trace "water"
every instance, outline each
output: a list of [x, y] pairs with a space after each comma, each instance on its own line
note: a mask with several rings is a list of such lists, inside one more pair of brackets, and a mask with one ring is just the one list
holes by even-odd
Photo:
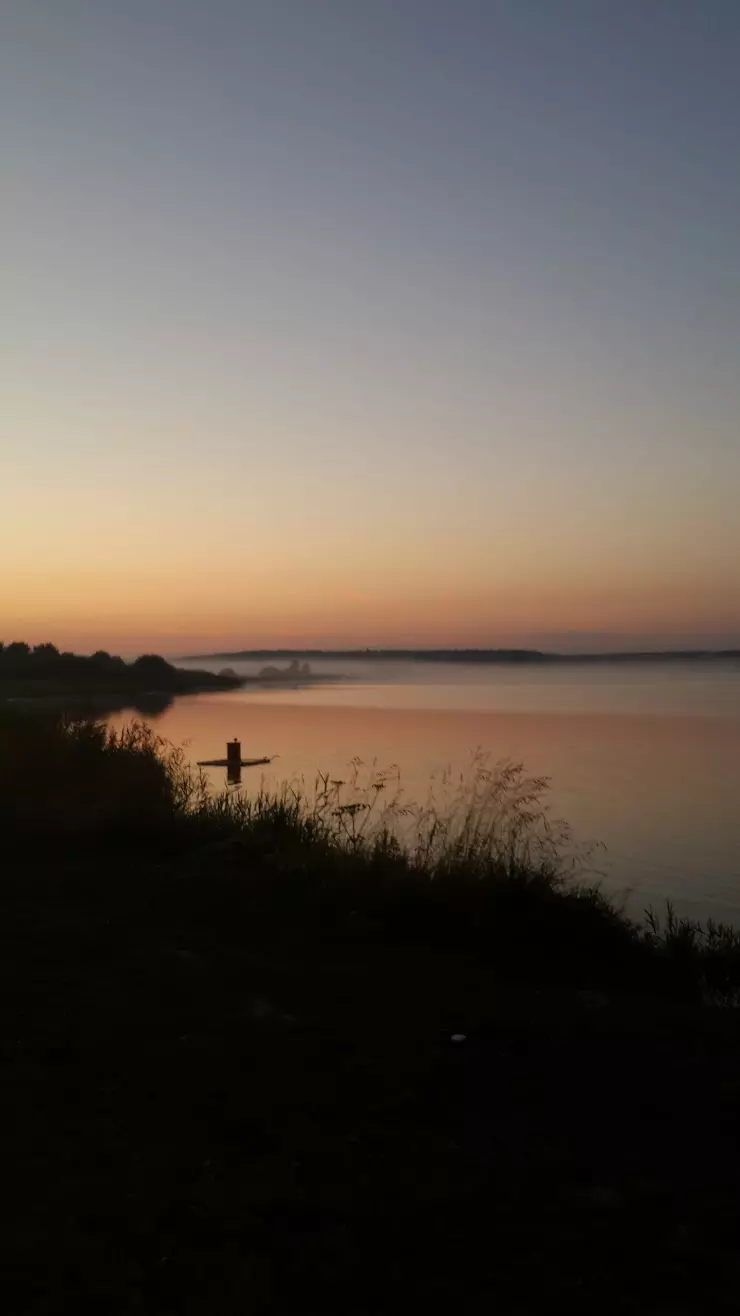
[[[508, 666], [326, 660], [311, 662], [312, 672], [341, 674], [339, 682], [298, 688], [252, 688], [224, 694], [181, 697], [156, 720], [157, 731], [178, 744], [186, 742], [193, 760], [223, 755], [226, 739], [240, 738], [245, 756], [277, 755], [271, 769], [244, 770], [245, 787], [257, 785], [262, 775], [274, 782], [301, 775], [312, 782], [318, 769], [343, 777], [353, 756], [382, 767], [398, 764], [407, 795], [423, 800], [431, 776], [464, 772], [477, 748], [499, 759], [522, 760], [531, 774], [550, 776], [552, 813], [570, 821], [579, 840], [605, 843], [597, 861], [607, 888], [627, 893], [631, 912], [672, 899], [681, 913], [740, 922], [740, 664]], [[231, 663], [241, 673], [254, 675], [262, 663]], [[214, 785], [224, 784], [224, 773], [213, 772]]]

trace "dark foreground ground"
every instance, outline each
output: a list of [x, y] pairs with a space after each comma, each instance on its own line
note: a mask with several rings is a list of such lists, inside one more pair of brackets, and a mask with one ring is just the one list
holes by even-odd
[[340, 924], [278, 902], [279, 886], [245, 896], [226, 855], [207, 851], [189, 865], [107, 860], [103, 881], [99, 861], [14, 860], [2, 883], [2, 1165], [8, 1213], [5, 1310], [14, 1313], [299, 1313], [472, 1312], [736, 1312], [740, 1298], [737, 1237], [740, 1052], [735, 1013], [606, 994], [504, 983], [476, 958], [414, 945], [400, 934], [380, 945], [373, 924], [351, 915]]

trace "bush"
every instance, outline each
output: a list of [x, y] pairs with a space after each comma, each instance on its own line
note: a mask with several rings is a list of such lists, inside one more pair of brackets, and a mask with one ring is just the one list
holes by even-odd
[[45, 840], [75, 837], [93, 841], [106, 834], [132, 840], [172, 826], [188, 805], [193, 782], [181, 751], [171, 748], [144, 724], [134, 723], [117, 733], [98, 721], [21, 712], [0, 714], [0, 817], [6, 836], [24, 835], [28, 844]]

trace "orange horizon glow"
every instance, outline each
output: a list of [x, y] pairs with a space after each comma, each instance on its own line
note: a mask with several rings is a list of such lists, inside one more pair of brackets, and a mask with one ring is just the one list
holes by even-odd
[[[368, 553], [375, 536], [367, 510], [352, 537], [342, 524], [328, 522], [321, 537], [291, 524], [292, 508], [282, 517], [254, 501], [243, 520], [251, 529], [230, 548], [228, 527], [238, 512], [224, 490], [223, 541], [213, 501], [205, 504], [200, 522], [195, 508], [187, 531], [178, 534], [179, 500], [172, 494], [131, 537], [116, 519], [89, 510], [86, 499], [71, 492], [62, 509], [45, 508], [41, 524], [29, 541], [12, 506], [0, 527], [6, 561], [24, 537], [28, 545], [15, 570], [0, 579], [0, 638], [53, 643], [77, 650], [192, 652], [234, 648], [415, 647], [559, 647], [541, 637], [562, 637], [565, 648], [584, 647], [726, 647], [740, 639], [738, 563], [718, 537], [685, 554], [668, 516], [653, 525], [651, 552], [636, 535], [622, 546], [614, 527], [590, 528], [588, 553], [582, 547], [582, 530], [555, 535], [546, 507], [539, 518], [515, 505], [499, 515], [495, 530], [481, 523], [443, 539], [425, 526], [399, 523], [394, 536]], [[76, 531], [70, 542], [68, 517]]]

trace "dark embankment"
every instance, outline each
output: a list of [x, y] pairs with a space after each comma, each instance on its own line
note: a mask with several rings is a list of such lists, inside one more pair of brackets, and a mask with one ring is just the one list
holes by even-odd
[[513, 770], [492, 781], [493, 822], [470, 817], [454, 827], [423, 817], [409, 853], [366, 822], [366, 799], [347, 799], [329, 784], [313, 803], [294, 797], [207, 801], [180, 758], [140, 727], [115, 738], [94, 725], [5, 716], [0, 723], [0, 815], [4, 844], [2, 905], [4, 1167], [14, 1313], [377, 1313], [445, 1308], [470, 1312], [687, 1312], [732, 1309], [739, 1281], [734, 1221], [738, 1195], [735, 1143], [740, 1067], [736, 1013], [706, 1000], [732, 1002], [740, 982], [738, 939], [728, 931], [633, 926], [595, 891], [564, 883], [536, 805], [537, 789]]

